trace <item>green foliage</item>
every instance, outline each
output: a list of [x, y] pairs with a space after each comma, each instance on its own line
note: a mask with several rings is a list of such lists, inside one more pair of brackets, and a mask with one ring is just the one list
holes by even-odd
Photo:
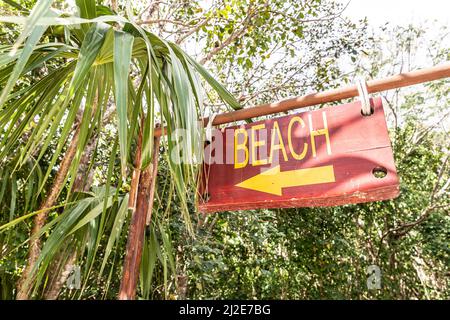
[[[428, 219], [404, 235], [387, 233], [391, 228], [417, 220], [422, 212], [429, 204], [430, 198], [444, 155], [436, 143], [436, 136], [430, 135], [421, 145], [414, 149], [414, 155], [404, 157], [402, 149], [407, 148], [413, 124], [411, 124], [398, 135], [396, 154], [397, 166], [401, 180], [401, 195], [395, 200], [330, 208], [311, 208], [289, 209], [254, 212], [239, 212], [219, 213], [210, 215], [198, 233], [196, 240], [183, 245], [182, 254], [189, 283], [187, 290], [189, 297], [208, 299], [352, 299], [378, 298], [382, 299], [435, 298], [449, 298], [449, 281], [447, 275], [450, 259], [448, 244], [450, 225], [447, 209], [434, 209]], [[369, 265], [378, 265], [382, 272], [382, 290], [367, 290], [366, 281], [368, 276], [365, 271]], [[442, 198], [440, 204], [449, 205], [448, 199]]]
[[[32, 271], [36, 276], [33, 286], [35, 295], [43, 291], [40, 285], [45, 285], [46, 272], [59, 252], [67, 255], [76, 250], [85, 265], [84, 276], [87, 281], [96, 254], [100, 247], [109, 217], [108, 212], [114, 201], [108, 198], [89, 211], [89, 203], [72, 192], [72, 186], [79, 172], [82, 155], [91, 140], [102, 134], [103, 118], [114, 104], [117, 110], [117, 130], [109, 132], [117, 136], [122, 179], [126, 182], [132, 167], [127, 160], [134, 157], [134, 146], [139, 130], [146, 134], [143, 150], [143, 167], [148, 166], [154, 127], [156, 117], [161, 117], [161, 123], [170, 134], [177, 129], [186, 129], [190, 134], [182, 142], [191, 148], [183, 148], [193, 153], [201, 127], [197, 121], [203, 112], [203, 85], [195, 72], [199, 72], [222, 99], [235, 108], [241, 107], [230, 93], [183, 51], [175, 45], [145, 30], [137, 24], [122, 17], [113, 15], [103, 7], [97, 11], [96, 1], [77, 1], [80, 18], [60, 13], [51, 8], [53, 1], [38, 0], [27, 17], [15, 17], [14, 22], [23, 24], [24, 28], [14, 41], [0, 47], [0, 162], [3, 190], [11, 190], [11, 196], [0, 202], [2, 223], [6, 218], [4, 208], [8, 209], [9, 224], [3, 226], [2, 232], [24, 220], [23, 216], [11, 221], [20, 214], [27, 217], [42, 214], [37, 200], [49, 196], [52, 187], [60, 197], [64, 194], [68, 203], [75, 202], [75, 208], [66, 203], [61, 212], [38, 235], [47, 237], [41, 254]], [[171, 160], [170, 171], [182, 204], [187, 185], [196, 183], [196, 170], [188, 165], [179, 165]], [[115, 148], [106, 156], [110, 158], [103, 194], [113, 194], [112, 182], [119, 191], [122, 181], [111, 180], [115, 166]], [[71, 140], [75, 143], [75, 156], [68, 162], [69, 168], [62, 180], [54, 180], [58, 167], [63, 165], [60, 158], [69, 154]], [[32, 167], [23, 183], [28, 189], [17, 184], [18, 173], [31, 163]], [[79, 229], [85, 230], [80, 240], [67, 251], [63, 248], [77, 233]], [[178, 144], [170, 139], [167, 152], [179, 153]], [[24, 244], [10, 243], [1, 247], [7, 253]], [[87, 155], [88, 168], [94, 164], [92, 155]], [[190, 225], [184, 203], [183, 210], [186, 223]], [[136, 95], [134, 84], [138, 77], [140, 84]], [[123, 24], [122, 32], [116, 31], [119, 22]], [[82, 227], [88, 223], [93, 227], [87, 231]], [[18, 206], [19, 201], [25, 202], [26, 206]], [[12, 21], [2, 16], [0, 21]], [[123, 216], [123, 209], [115, 213]], [[89, 237], [89, 243], [80, 241]], [[60, 33], [59, 27], [64, 27], [64, 32]], [[38, 72], [30, 77], [29, 72]], [[51, 207], [50, 216], [55, 215]], [[113, 198], [118, 201], [118, 193]], [[167, 239], [163, 238], [166, 247]]]
[[[449, 234], [450, 227], [448, 185], [449, 177], [449, 163], [445, 161], [449, 151], [448, 134], [445, 130], [448, 101], [448, 78], [411, 89], [383, 94], [385, 109], [388, 115], [397, 168], [401, 181], [401, 195], [395, 200], [331, 208], [267, 210], [210, 214], [206, 217], [193, 216], [197, 229], [195, 241], [187, 238], [180, 222], [172, 222], [174, 246], [181, 248], [177, 253], [178, 267], [178, 278], [173, 280], [179, 287], [172, 292], [180, 297], [207, 299], [446, 299], [450, 296], [448, 274], [450, 265]], [[402, 57], [407, 56], [398, 52], [405, 52], [412, 57], [419, 56], [420, 45], [414, 50], [410, 44], [428, 41], [430, 63], [439, 63], [448, 59], [447, 50], [440, 47], [441, 37], [423, 39], [425, 33], [412, 27], [404, 28], [385, 29], [383, 43], [376, 37], [369, 65], [362, 61], [363, 69], [359, 72], [367, 72], [373, 77], [382, 77], [403, 66]], [[367, 268], [370, 264], [379, 266], [382, 273], [382, 290], [367, 290]], [[390, 44], [393, 55], [379, 55], [385, 44]], [[410, 39], [402, 42], [402, 37]], [[401, 39], [397, 44], [394, 39]]]
[[[340, 86], [350, 81], [355, 72], [374, 79], [416, 67], [421, 49], [426, 47], [426, 65], [449, 60], [449, 48], [442, 45], [447, 33], [445, 29], [437, 36], [429, 35], [424, 28], [385, 26], [382, 33], [367, 37], [366, 21], [353, 22], [341, 15], [342, 6], [330, 1], [238, 1], [213, 1], [206, 7], [198, 1], [182, 2], [169, 0], [164, 3], [137, 2], [127, 7], [119, 5], [117, 17], [110, 8], [95, 1], [77, 1], [83, 23], [68, 14], [66, 1], [53, 1], [52, 8], [66, 10], [58, 21], [50, 17], [46, 26], [32, 27], [39, 18], [55, 11], [44, 10], [49, 1], [6, 1], [0, 4], [2, 15], [28, 15], [36, 2], [42, 10], [35, 13], [22, 34], [15, 24], [0, 24], [0, 85], [4, 103], [0, 108], [0, 299], [14, 299], [16, 284], [26, 260], [32, 217], [39, 213], [39, 206], [49, 193], [69, 144], [79, 125], [80, 133], [75, 156], [58, 199], [40, 233], [44, 243], [32, 286], [36, 298], [44, 297], [52, 282], [62, 275], [68, 261], [81, 266], [82, 290], [71, 290], [63, 285], [60, 299], [117, 298], [130, 218], [127, 206], [138, 132], [143, 131], [143, 167], [150, 163], [154, 123], [162, 122], [170, 134], [181, 127], [191, 134], [182, 141], [162, 140], [156, 192], [151, 224], [146, 230], [137, 296], [143, 299], [179, 299], [183, 298], [216, 299], [336, 299], [449, 298], [450, 228], [448, 186], [449, 176], [447, 120], [449, 100], [449, 79], [435, 81], [413, 89], [383, 93], [401, 185], [401, 196], [395, 200], [337, 207], [227, 212], [203, 216], [195, 212], [196, 165], [174, 163], [168, 155], [179, 152], [177, 145], [194, 152], [200, 135], [199, 117], [220, 110], [241, 107], [234, 95], [244, 104], [267, 103], [283, 98]], [[370, 264], [379, 266], [382, 273], [382, 290], [367, 290], [367, 268]], [[204, 66], [183, 50], [197, 51], [217, 77], [211, 76]], [[94, 180], [84, 185], [87, 190], [72, 190], [78, 177], [89, 180], [90, 172]], [[144, 12], [149, 12], [149, 22], [161, 13], [170, 20], [145, 23]], [[232, 94], [218, 82], [217, 78], [232, 88]]]

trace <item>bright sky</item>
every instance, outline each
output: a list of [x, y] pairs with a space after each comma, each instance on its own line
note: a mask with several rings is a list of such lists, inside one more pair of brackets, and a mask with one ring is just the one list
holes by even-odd
[[[437, 22], [449, 24], [450, 20], [450, 0], [351, 0], [344, 14], [353, 18], [363, 18], [367, 15], [370, 25], [377, 26], [387, 22], [402, 25], [412, 23], [416, 24], [428, 20], [439, 20]], [[350, 0], [336, 0], [346, 5]]]
[[[426, 21], [430, 22], [436, 20], [436, 23], [428, 24], [428, 26], [432, 28], [427, 30], [432, 34], [439, 29], [434, 30], [433, 26], [439, 26], [446, 25], [450, 27], [450, 0], [335, 0], [345, 5], [350, 1], [344, 15], [354, 20], [368, 17], [369, 28], [371, 27], [377, 32], [378, 27], [388, 22], [392, 25], [406, 25], [411, 24], [418, 26], [422, 24]], [[442, 122], [442, 128], [446, 127], [447, 132], [450, 125], [450, 117], [447, 120]], [[433, 118], [431, 122], [437, 120]], [[416, 59], [420, 59], [418, 56]]]

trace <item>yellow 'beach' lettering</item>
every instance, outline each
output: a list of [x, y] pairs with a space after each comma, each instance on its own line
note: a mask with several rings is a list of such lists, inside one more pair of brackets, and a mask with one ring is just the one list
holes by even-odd
[[309, 119], [309, 124], [311, 141], [311, 145], [313, 157], [317, 156], [316, 152], [315, 137], [319, 136], [324, 135], [326, 140], [326, 146], [327, 152], [330, 156], [331, 154], [331, 148], [329, 134], [327, 123], [327, 120], [325, 110], [322, 114], [324, 128], [316, 130], [313, 129], [312, 122], [312, 118], [311, 114], [308, 115]]
[[257, 151], [259, 147], [266, 145], [266, 141], [256, 139], [256, 131], [265, 129], [265, 124], [259, 124], [261, 125], [256, 125], [251, 127], [251, 136], [252, 140], [251, 144], [252, 158], [251, 162], [253, 166], [257, 166], [267, 164], [267, 158], [265, 159], [258, 159], [257, 155]]
[[[235, 130], [234, 137], [234, 168], [242, 168], [246, 166], [248, 162], [249, 153], [246, 144], [248, 139], [248, 135], [246, 129], [244, 128], [240, 128]], [[245, 158], [241, 161], [240, 162], [239, 155], [239, 151], [243, 151], [244, 157]], [[239, 144], [239, 135], [243, 136], [244, 137], [243, 141]]]
[[297, 116], [295, 116], [291, 118], [291, 119], [288, 126], [288, 142], [289, 148], [294, 159], [298, 160], [302, 160], [306, 155], [308, 147], [308, 144], [305, 142], [303, 146], [303, 151], [299, 154], [298, 155], [294, 149], [292, 141], [292, 128], [295, 123], [298, 122], [301, 126], [303, 128], [305, 127], [305, 123], [304, 123], [303, 119]]
[[[278, 160], [278, 152], [281, 151], [284, 161], [289, 161], [289, 158], [278, 121], [274, 119], [271, 136], [270, 144], [269, 146], [268, 141], [265, 123], [254, 125], [249, 128], [251, 137], [249, 142], [249, 132], [244, 128], [239, 128], [234, 130], [234, 169], [244, 168], [250, 163], [254, 166], [272, 164]], [[305, 140], [302, 145], [297, 141], [299, 137], [294, 132], [305, 128], [305, 121], [299, 116], [293, 116], [289, 121], [287, 128], [287, 132], [288, 146], [293, 159], [298, 160], [304, 159], [308, 153], [309, 145]], [[326, 153], [331, 156], [331, 149], [330, 136], [325, 110], [322, 112], [323, 128], [319, 129], [314, 129], [313, 122], [311, 114], [308, 114], [311, 151], [312, 157], [317, 157], [316, 138], [323, 136], [325, 139]], [[269, 151], [266, 147], [270, 147]]]
[[[285, 148], [279, 126], [277, 121], [274, 121], [274, 124], [272, 129], [271, 142], [271, 147], [270, 152], [269, 163], [272, 163], [274, 151], [279, 150], [281, 150], [283, 155], [284, 161], [288, 161], [288, 157]], [[275, 138], [278, 137], [277, 139]]]

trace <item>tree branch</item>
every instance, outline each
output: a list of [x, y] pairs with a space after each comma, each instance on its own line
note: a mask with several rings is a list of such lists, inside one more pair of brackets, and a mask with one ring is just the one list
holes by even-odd
[[432, 192], [430, 196], [430, 202], [428, 206], [424, 209], [422, 211], [418, 219], [412, 222], [402, 224], [394, 228], [390, 229], [382, 235], [380, 242], [382, 243], [385, 238], [392, 235], [398, 239], [404, 236], [416, 226], [425, 221], [434, 210], [439, 209], [443, 209], [450, 208], [450, 204], [435, 205], [436, 199], [436, 195], [444, 193], [443, 189], [449, 184], [444, 184], [444, 187], [439, 190], [439, 184], [443, 176], [446, 171], [447, 165], [450, 155], [447, 155], [440, 169], [437, 180], [433, 188]]

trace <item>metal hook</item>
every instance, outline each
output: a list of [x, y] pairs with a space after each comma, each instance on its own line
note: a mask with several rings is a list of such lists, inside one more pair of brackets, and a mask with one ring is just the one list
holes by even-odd
[[364, 78], [357, 78], [356, 80], [356, 84], [359, 95], [359, 96], [361, 103], [361, 109], [362, 113], [364, 116], [368, 116], [372, 114], [372, 108], [370, 100], [370, 96], [369, 96], [367, 84]]

